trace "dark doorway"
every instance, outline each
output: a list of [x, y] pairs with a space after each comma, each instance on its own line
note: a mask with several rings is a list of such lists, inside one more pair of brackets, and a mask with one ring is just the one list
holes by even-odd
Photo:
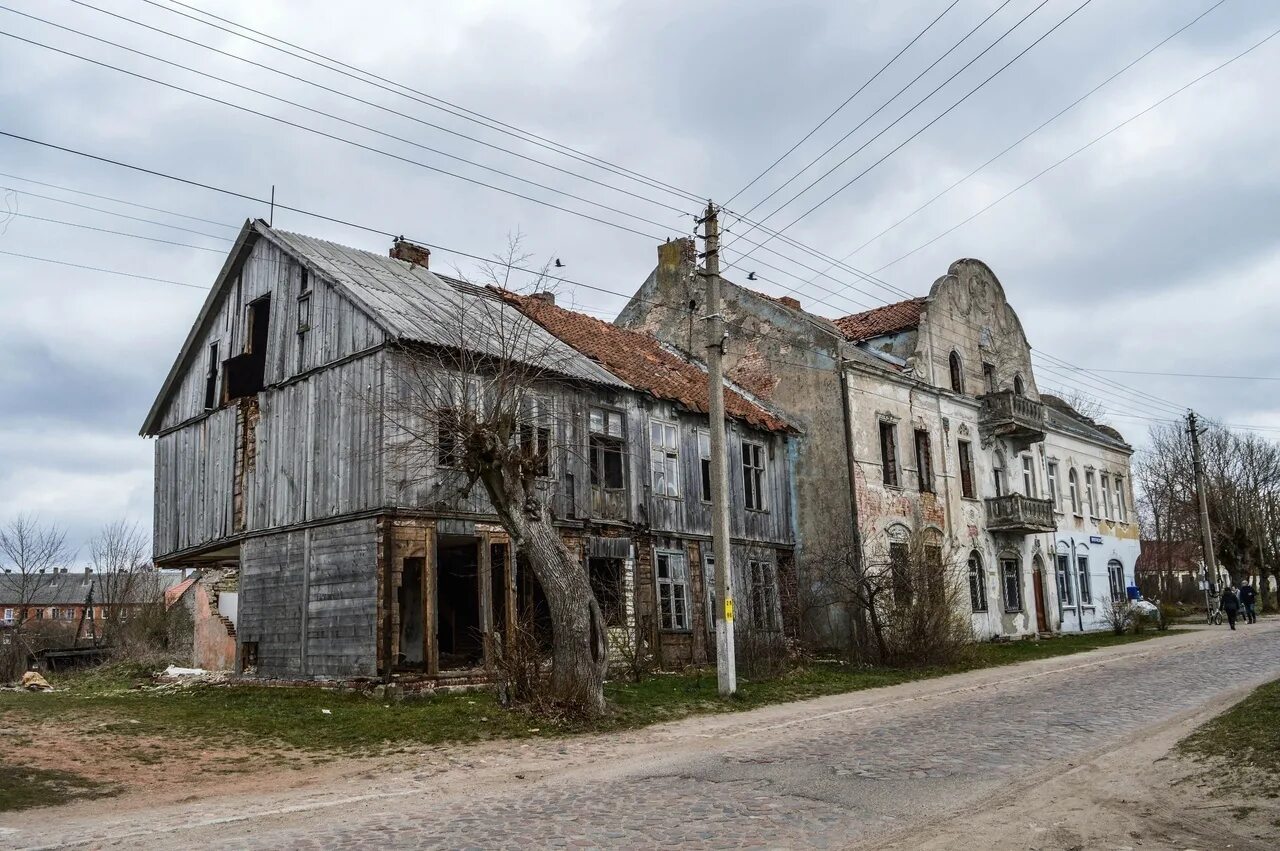
[[439, 667], [442, 671], [474, 668], [483, 662], [483, 646], [477, 559], [477, 541], [473, 538], [453, 538], [441, 537], [438, 549], [437, 570], [438, 649]]
[[593, 593], [601, 610], [605, 624], [609, 627], [621, 627], [625, 625], [625, 605], [623, 591], [623, 559], [593, 557], [588, 559], [588, 572]]
[[424, 662], [424, 628], [423, 587], [425, 559], [420, 557], [404, 558], [398, 602], [400, 628], [398, 664], [404, 666], [420, 667]]
[[507, 639], [508, 583], [506, 562], [509, 548], [507, 544], [497, 543], [490, 545], [491, 589], [492, 629], [495, 634], [495, 641], [500, 636], [503, 641]]
[[1037, 627], [1039, 632], [1044, 633], [1049, 631], [1045, 601], [1044, 590], [1043, 569], [1038, 557], [1033, 571], [1034, 591], [1034, 603], [1036, 610]]

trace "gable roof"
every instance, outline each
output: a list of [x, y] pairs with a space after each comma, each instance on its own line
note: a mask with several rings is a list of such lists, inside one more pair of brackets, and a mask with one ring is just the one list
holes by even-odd
[[921, 314], [928, 300], [927, 297], [916, 297], [836, 319], [834, 323], [851, 341], [857, 342], [918, 327]]
[[296, 233], [275, 229], [258, 219], [245, 224], [148, 415], [141, 433], [155, 434], [168, 399], [194, 355], [198, 340], [258, 239], [268, 239], [328, 283], [360, 309], [393, 340], [453, 348], [464, 347], [479, 354], [502, 354], [501, 346], [493, 342], [498, 328], [506, 339], [521, 339], [521, 345], [555, 364], [554, 371], [568, 378], [613, 386], [625, 386], [614, 375], [552, 335], [488, 290], [437, 275], [429, 270], [395, 258]]
[[[599, 363], [634, 388], [701, 413], [708, 412], [708, 375], [700, 366], [672, 352], [650, 335], [628, 329], [555, 305], [548, 299], [496, 290], [507, 301], [516, 306], [544, 328], [583, 354]], [[749, 399], [732, 386], [725, 386], [725, 409], [727, 415], [760, 429], [778, 432], [794, 430], [785, 420]]]

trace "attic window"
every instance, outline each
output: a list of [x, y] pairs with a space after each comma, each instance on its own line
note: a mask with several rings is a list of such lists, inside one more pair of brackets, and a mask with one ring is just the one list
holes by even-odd
[[209, 411], [216, 407], [217, 399], [217, 380], [219, 365], [219, 346], [216, 341], [209, 345], [204, 396], [204, 408]]
[[[298, 313], [297, 342], [297, 372], [303, 372], [307, 366], [307, 353], [308, 333], [311, 329], [311, 292], [304, 291], [297, 300]], [[303, 274], [303, 285], [307, 283], [305, 268]]]

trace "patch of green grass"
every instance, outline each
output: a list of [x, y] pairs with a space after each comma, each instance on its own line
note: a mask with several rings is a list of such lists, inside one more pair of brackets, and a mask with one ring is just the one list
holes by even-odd
[[1220, 791], [1228, 791], [1244, 785], [1253, 790], [1258, 785], [1247, 777], [1251, 773], [1261, 773], [1273, 784], [1280, 779], [1280, 679], [1258, 688], [1243, 700], [1222, 714], [1200, 726], [1196, 731], [1179, 743], [1179, 750], [1193, 758], [1218, 763], [1218, 769], [1206, 775], [1215, 782]]
[[107, 796], [116, 792], [110, 785], [90, 780], [71, 773], [24, 766], [17, 766], [0, 762], [0, 813], [36, 807], [60, 805], [78, 799]]
[[502, 708], [488, 691], [391, 702], [361, 695], [314, 688], [290, 688], [198, 686], [160, 691], [133, 688], [142, 672], [107, 668], [59, 679], [58, 691], [44, 695], [0, 692], [0, 724], [8, 715], [88, 721], [85, 732], [115, 737], [187, 735], [184, 731], [199, 730], [202, 741], [217, 739], [240, 746], [287, 747], [311, 751], [389, 750], [448, 742], [465, 742], [621, 730], [695, 715], [744, 710], [766, 705], [892, 685], [974, 669], [1059, 656], [1156, 637], [1155, 633], [1140, 636], [1080, 635], [1046, 640], [977, 645], [966, 663], [948, 667], [901, 669], [863, 668], [837, 663], [815, 663], [771, 680], [740, 679], [739, 693], [730, 701], [719, 698], [714, 670], [705, 669], [649, 676], [640, 683], [612, 682], [605, 687], [612, 711], [603, 719], [587, 724], [537, 718]]

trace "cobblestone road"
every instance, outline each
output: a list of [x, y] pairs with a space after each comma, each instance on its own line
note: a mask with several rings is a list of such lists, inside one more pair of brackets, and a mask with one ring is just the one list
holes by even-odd
[[[185, 815], [169, 813], [146, 828], [113, 826], [89, 841], [94, 847], [313, 848], [607, 848], [679, 845], [689, 848], [839, 847], [901, 831], [924, 821], [964, 811], [1011, 784], [1069, 766], [1212, 701], [1224, 692], [1280, 675], [1280, 623], [1265, 623], [1246, 631], [1178, 636], [1101, 652], [830, 699], [697, 723], [685, 722], [615, 755], [597, 739], [592, 757], [562, 770], [544, 763], [521, 781], [522, 763], [515, 757], [492, 782], [471, 783], [465, 770], [449, 770], [432, 777], [406, 775], [398, 788], [382, 783], [371, 797], [347, 788], [348, 798], [238, 817], [229, 813], [206, 825], [211, 812], [196, 805]], [[96, 830], [62, 836], [83, 841]]]

